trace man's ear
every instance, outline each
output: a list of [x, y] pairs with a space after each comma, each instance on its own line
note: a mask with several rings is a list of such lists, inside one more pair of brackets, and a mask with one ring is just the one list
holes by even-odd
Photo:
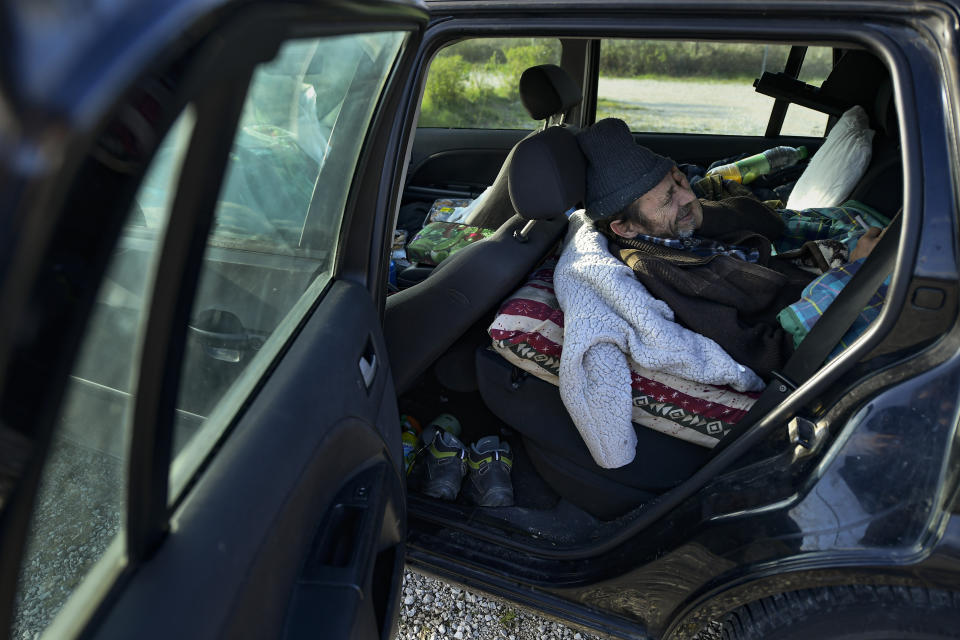
[[642, 226], [631, 220], [624, 221], [618, 220], [610, 222], [610, 229], [616, 234], [625, 238], [633, 238], [642, 233], [643, 231]]

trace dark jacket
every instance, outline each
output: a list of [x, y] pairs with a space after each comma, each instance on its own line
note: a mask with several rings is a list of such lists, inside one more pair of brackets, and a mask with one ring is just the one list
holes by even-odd
[[774, 211], [754, 199], [743, 197], [714, 202], [704, 201], [704, 219], [698, 235], [720, 241], [758, 249], [761, 257], [756, 264], [725, 255], [698, 257], [688, 252], [610, 234], [610, 251], [632, 268], [640, 282], [656, 297], [670, 306], [680, 324], [715, 341], [733, 358], [768, 380], [771, 371], [781, 369], [793, 351], [792, 336], [781, 328], [776, 318], [778, 311], [797, 300], [812, 276], [789, 263], [771, 256], [771, 243], [783, 233], [783, 223]]

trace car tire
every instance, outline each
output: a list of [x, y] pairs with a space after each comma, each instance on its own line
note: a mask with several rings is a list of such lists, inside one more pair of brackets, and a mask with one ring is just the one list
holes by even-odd
[[774, 638], [781, 640], [918, 640], [960, 638], [960, 594], [946, 591], [904, 586], [852, 585], [787, 592], [749, 603], [727, 614], [723, 620], [721, 636], [722, 640], [762, 640]]

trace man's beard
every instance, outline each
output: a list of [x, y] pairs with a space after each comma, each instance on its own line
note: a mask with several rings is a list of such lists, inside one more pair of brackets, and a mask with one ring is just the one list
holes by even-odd
[[[675, 226], [675, 235], [680, 238], [688, 238], [692, 236], [695, 230], [695, 223], [696, 219], [693, 215], [693, 202], [684, 205], [678, 209], [677, 222]], [[678, 226], [681, 219], [690, 226], [682, 229]]]

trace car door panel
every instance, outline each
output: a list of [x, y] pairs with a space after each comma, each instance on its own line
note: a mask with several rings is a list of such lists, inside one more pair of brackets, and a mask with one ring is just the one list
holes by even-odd
[[[286, 623], [288, 608], [294, 595], [291, 624], [303, 630], [302, 603], [322, 599], [333, 613], [356, 612], [359, 628], [390, 630], [392, 604], [402, 573], [394, 566], [402, 560], [405, 514], [400, 463], [393, 454], [400, 450], [392, 382], [374, 306], [365, 290], [353, 283], [335, 282], [224, 444], [171, 518], [170, 532], [153, 556], [137, 571], [93, 637], [129, 637], [130, 628], [142, 629], [141, 637], [279, 637]], [[392, 581], [388, 587], [378, 586], [380, 610], [356, 599], [360, 593], [371, 593], [374, 576]], [[364, 379], [360, 358], [378, 363], [369, 384]], [[340, 622], [345, 632], [354, 623]]]
[[811, 156], [823, 139], [789, 136], [782, 136], [772, 140], [768, 138], [755, 136], [738, 136], [724, 135], [643, 133], [635, 132], [633, 136], [636, 142], [679, 163], [697, 164], [705, 168], [717, 160], [742, 154], [754, 154], [779, 145], [795, 146], [806, 145]]
[[[331, 637], [390, 636], [404, 570], [405, 502], [397, 405], [375, 297], [383, 257], [378, 254], [392, 184], [368, 180], [363, 168], [392, 162], [399, 142], [389, 135], [394, 115], [377, 116], [406, 91], [425, 10], [416, 1], [327, 5], [233, 6], [210, 13], [193, 31], [167, 25], [170, 48], [138, 77], [124, 77], [136, 99], [144, 83], [166, 83], [142, 112], [112, 83], [96, 117], [112, 127], [100, 139], [96, 131], [60, 131], [69, 146], [59, 175], [26, 176], [14, 186], [15, 216], [36, 222], [22, 231], [43, 269], [10, 271], [0, 263], [1, 290], [23, 290], [6, 308], [13, 326], [35, 325], [27, 342], [5, 334], [0, 350], [4, 368], [15, 346], [19, 360], [39, 361], [56, 341], [44, 338], [50, 327], [90, 344], [111, 364], [127, 352], [148, 366], [117, 362], [116, 370], [76, 366], [78, 346], [70, 340], [39, 390], [26, 398], [13, 383], [2, 387], [4, 407], [29, 406], [34, 397], [51, 398], [39, 415], [16, 409], [23, 438], [24, 469], [4, 478], [3, 495], [0, 533], [4, 545], [1, 619], [8, 624], [24, 608], [45, 610], [16, 634], [45, 631], [53, 637], [280, 637], [331, 632]], [[251, 68], [271, 63], [278, 43], [325, 40], [351, 41], [362, 58], [343, 78], [343, 99], [364, 93], [364, 103], [350, 102], [337, 123], [345, 141], [323, 159], [340, 178], [335, 187], [306, 195], [326, 199], [327, 217], [317, 221], [328, 244], [291, 252], [224, 244], [219, 189], [233, 137], [248, 133], [237, 120]], [[73, 573], [44, 567], [44, 577], [69, 583], [49, 610], [18, 586], [20, 563], [29, 563], [35, 495], [51, 440], [71, 439], [114, 460], [117, 501], [102, 505], [120, 525], [79, 538], [107, 545]], [[183, 136], [185, 160], [166, 175], [172, 224], [158, 233], [133, 199], [175, 118], [192, 113], [197, 124]], [[204, 366], [188, 356], [224, 355], [224, 341], [238, 334], [195, 322], [207, 307], [220, 314], [238, 309], [252, 363], [213, 392], [195, 385], [192, 376]], [[67, 263], [67, 276], [58, 277], [69, 293], [54, 302], [81, 300], [73, 314], [58, 313], [46, 283]], [[110, 221], [57, 245], [70, 223], [97, 221], [88, 208]], [[132, 429], [132, 438], [119, 429], [106, 441], [95, 423], [108, 413]], [[80, 532], [86, 525], [56, 509], [42, 516]], [[58, 409], [63, 382], [69, 378], [81, 401]], [[35, 200], [55, 177], [69, 197]], [[86, 162], [117, 184], [86, 178], [75, 170]], [[227, 398], [213, 407], [189, 402], [190, 393]], [[377, 209], [357, 206], [359, 190], [376, 200]], [[271, 203], [273, 211], [289, 212], [274, 202], [246, 201], [247, 210]], [[35, 538], [55, 554], [62, 539]], [[98, 194], [79, 207], [70, 199], [88, 191]], [[225, 230], [242, 240], [248, 228], [236, 223]], [[364, 269], [343, 268], [347, 250]], [[85, 322], [98, 308], [106, 322]], [[322, 626], [315, 626], [320, 607], [327, 607]], [[308, 616], [290, 603], [307, 602]], [[266, 345], [253, 339], [273, 331]], [[139, 290], [127, 280], [147, 279]]]
[[475, 197], [494, 181], [506, 157], [515, 144], [531, 132], [526, 130], [419, 128], [414, 139], [405, 195], [410, 199], [431, 199], [443, 197]]

